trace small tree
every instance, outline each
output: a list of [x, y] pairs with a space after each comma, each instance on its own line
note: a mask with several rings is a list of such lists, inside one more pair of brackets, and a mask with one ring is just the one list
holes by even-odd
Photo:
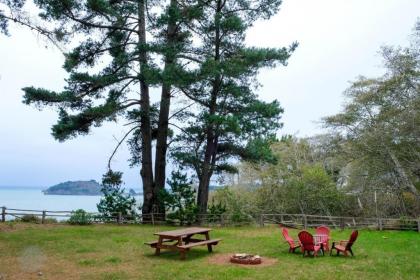
[[173, 219], [179, 220], [181, 225], [195, 223], [198, 210], [197, 206], [195, 202], [196, 196], [196, 191], [191, 187], [192, 181], [187, 178], [187, 174], [183, 173], [179, 171], [173, 171], [171, 175], [171, 179], [167, 181], [170, 187], [170, 191], [165, 189], [161, 191], [161, 197], [164, 202], [166, 209], [173, 212], [168, 214], [168, 218]]
[[135, 198], [128, 194], [124, 193], [124, 189], [122, 187], [122, 179], [121, 181], [122, 173], [120, 172], [115, 172], [110, 170], [103, 176], [102, 183], [103, 186], [101, 190], [104, 196], [102, 197], [100, 201], [97, 205], [98, 210], [103, 218], [107, 219], [116, 215], [116, 213], [120, 213], [124, 216], [134, 217], [135, 213], [135, 206], [136, 202]]

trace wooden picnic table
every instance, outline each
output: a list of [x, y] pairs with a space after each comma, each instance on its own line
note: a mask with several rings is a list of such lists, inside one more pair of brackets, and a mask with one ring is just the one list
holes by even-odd
[[[212, 230], [209, 228], [192, 227], [183, 229], [168, 231], [160, 232], [153, 234], [158, 236], [158, 241], [146, 242], [145, 244], [149, 245], [153, 248], [155, 248], [155, 254], [159, 255], [161, 249], [166, 249], [174, 251], [179, 251], [181, 259], [185, 259], [186, 252], [190, 250], [190, 248], [197, 246], [202, 246], [207, 245], [209, 252], [212, 252], [212, 246], [217, 245], [221, 239], [210, 239], [209, 232]], [[205, 239], [199, 238], [193, 238], [194, 235], [204, 235]]]

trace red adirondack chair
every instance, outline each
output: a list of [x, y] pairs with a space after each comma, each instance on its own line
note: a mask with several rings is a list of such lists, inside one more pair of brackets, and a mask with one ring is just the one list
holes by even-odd
[[304, 258], [306, 252], [309, 256], [311, 251], [312, 253], [313, 251], [313, 256], [317, 256], [318, 252], [321, 248], [321, 245], [315, 245], [313, 237], [309, 232], [305, 231], [301, 231], [298, 235], [303, 251], [303, 256]]
[[294, 240], [289, 236], [288, 229], [283, 227], [282, 230], [282, 234], [286, 241], [289, 245], [289, 253], [294, 253], [297, 248], [301, 248], [301, 245], [298, 240], [295, 244], [295, 240]]
[[325, 235], [326, 237], [327, 238], [323, 239], [323, 250], [325, 251], [329, 251], [330, 249], [329, 250], [330, 233], [330, 229], [326, 226], [320, 226], [315, 230], [317, 235]]
[[332, 250], [334, 249], [337, 251], [337, 255], [339, 255], [341, 251], [346, 256], [349, 254], [346, 252], [350, 252], [353, 257], [354, 255], [352, 250], [352, 246], [356, 240], [358, 236], [358, 231], [356, 230], [352, 232], [352, 233], [349, 240], [348, 241], [346, 240], [339, 241], [338, 244], [335, 242], [332, 243], [332, 247], [330, 252], [330, 256], [332, 254]]

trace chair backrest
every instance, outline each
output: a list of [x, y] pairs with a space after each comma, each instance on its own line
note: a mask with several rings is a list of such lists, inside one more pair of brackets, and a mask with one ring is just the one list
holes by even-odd
[[314, 241], [313, 237], [309, 232], [305, 231], [300, 231], [302, 232], [299, 232], [298, 236], [304, 250], [313, 251], [314, 251]]
[[353, 244], [357, 239], [358, 235], [358, 231], [356, 230], [354, 230], [351, 235], [349, 240], [346, 245], [346, 249], [351, 249], [351, 248]]
[[316, 228], [316, 234], [318, 234], [327, 235], [329, 238], [330, 233], [330, 229], [326, 226], [320, 226]]
[[285, 239], [289, 244], [289, 245], [294, 246], [294, 240], [289, 236], [288, 229], [283, 227], [282, 230], [282, 234]]

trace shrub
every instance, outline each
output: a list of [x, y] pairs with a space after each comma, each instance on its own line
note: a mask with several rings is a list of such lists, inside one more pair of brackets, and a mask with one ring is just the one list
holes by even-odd
[[213, 223], [217, 222], [221, 222], [222, 215], [226, 213], [227, 210], [225, 204], [224, 206], [221, 202], [217, 203], [214, 202], [214, 198], [213, 197], [211, 204], [208, 208], [208, 213], [209, 215], [208, 222]]
[[38, 216], [31, 214], [26, 214], [28, 215], [24, 215], [21, 217], [21, 221], [23, 222], [34, 223], [40, 223], [41, 221], [41, 220]]
[[167, 181], [170, 187], [170, 191], [165, 189], [161, 191], [160, 196], [165, 205], [168, 210], [173, 212], [168, 214], [168, 219], [179, 220], [180, 224], [182, 225], [186, 224], [189, 225], [195, 222], [197, 219], [198, 208], [195, 202], [196, 199], [195, 194], [195, 190], [191, 187], [192, 181], [187, 179], [187, 175], [182, 173], [179, 171], [173, 171], [170, 180]]
[[91, 215], [82, 209], [78, 209], [78, 210], [72, 212], [70, 219], [69, 218], [68, 223], [73, 224], [82, 225], [86, 225], [91, 224], [93, 220]]
[[58, 223], [58, 220], [54, 218], [45, 218], [44, 220], [44, 224], [51, 224]]
[[100, 201], [97, 205], [98, 211], [102, 217], [95, 217], [100, 219], [103, 221], [108, 222], [114, 220], [117, 213], [121, 213], [125, 219], [134, 219], [135, 215], [135, 207], [136, 203], [135, 198], [128, 194], [125, 194], [122, 188], [122, 179], [121, 181], [122, 173], [120, 172], [114, 172], [110, 170], [103, 176], [102, 183], [103, 187], [102, 190], [103, 196]]
[[[248, 191], [242, 188], [234, 188], [224, 187], [216, 190], [213, 194], [212, 205], [216, 205], [220, 204], [221, 209], [218, 210], [224, 212], [227, 220], [227, 222], [231, 222], [237, 224], [249, 223], [253, 221], [252, 214], [256, 212], [253, 201], [254, 199], [253, 192]], [[211, 205], [209, 211], [211, 211], [212, 206]]]
[[417, 222], [413, 219], [409, 217], [403, 216], [399, 218], [399, 229], [402, 230], [409, 230], [416, 229], [417, 227]]

